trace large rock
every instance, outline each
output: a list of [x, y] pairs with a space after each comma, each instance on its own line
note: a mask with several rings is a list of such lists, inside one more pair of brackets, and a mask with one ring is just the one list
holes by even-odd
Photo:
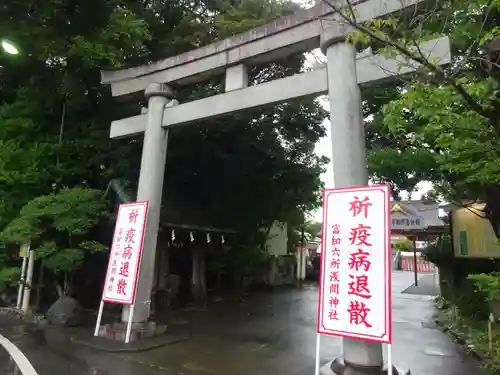
[[82, 313], [83, 309], [77, 300], [73, 298], [65, 296], [58, 299], [49, 309], [47, 313], [47, 319], [49, 323], [54, 325], [61, 326], [74, 326], [78, 325], [82, 323]]

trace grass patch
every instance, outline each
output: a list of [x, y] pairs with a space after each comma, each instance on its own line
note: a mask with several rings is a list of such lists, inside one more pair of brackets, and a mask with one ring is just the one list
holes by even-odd
[[488, 329], [488, 325], [487, 321], [478, 320], [461, 316], [459, 310], [455, 307], [448, 306], [440, 310], [437, 318], [439, 323], [442, 327], [455, 335], [462, 343], [466, 350], [475, 354], [481, 358], [485, 367], [493, 374], [500, 375], [500, 324], [497, 322], [492, 324], [492, 350], [489, 349]]

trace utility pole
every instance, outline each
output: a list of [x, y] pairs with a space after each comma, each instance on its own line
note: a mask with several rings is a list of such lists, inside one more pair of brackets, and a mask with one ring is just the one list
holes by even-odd
[[417, 265], [416, 242], [416, 235], [414, 235], [413, 238], [413, 250], [414, 260], [413, 258], [414, 266], [414, 282], [415, 286], [418, 286], [418, 276]]

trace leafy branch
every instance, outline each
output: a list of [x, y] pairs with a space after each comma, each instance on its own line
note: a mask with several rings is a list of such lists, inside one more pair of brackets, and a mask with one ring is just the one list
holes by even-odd
[[17, 244], [30, 243], [38, 259], [42, 260], [45, 267], [50, 270], [57, 276], [64, 276], [65, 291], [70, 278], [70, 274], [82, 264], [86, 255], [90, 253], [106, 251], [106, 246], [89, 238], [90, 231], [102, 220], [108, 217], [109, 211], [107, 202], [102, 199], [102, 193], [98, 190], [82, 188], [73, 188], [71, 189], [63, 189], [57, 193], [38, 197], [30, 201], [22, 208], [19, 216], [9, 223], [1, 234], [2, 239], [7, 243]]
[[[322, 1], [332, 8], [348, 25], [369, 38], [369, 40], [377, 42], [385, 48], [391, 47], [402, 55], [426, 68], [433, 73], [438, 83], [443, 85], [446, 84], [451, 85], [462, 97], [469, 106], [480, 115], [490, 120], [493, 127], [500, 137], [500, 124], [498, 121], [497, 111], [485, 107], [474, 98], [457, 78], [454, 74], [448, 74], [445, 70], [428, 59], [418, 46], [414, 39], [412, 45], [415, 48], [409, 48], [403, 44], [391, 38], [387, 33], [383, 32], [383, 27], [393, 27], [398, 23], [393, 20], [385, 20], [385, 22], [371, 22], [373, 26], [378, 24], [379, 28], [372, 28], [367, 25], [368, 23], [363, 24], [356, 21], [355, 17], [352, 16], [353, 12], [351, 4], [348, 5], [349, 13], [345, 12], [342, 7], [329, 0]], [[351, 40], [355, 41], [355, 36], [351, 35]], [[488, 10], [493, 2], [489, 1]], [[367, 41], [365, 37], [360, 40]], [[488, 18], [489, 9], [486, 15]]]

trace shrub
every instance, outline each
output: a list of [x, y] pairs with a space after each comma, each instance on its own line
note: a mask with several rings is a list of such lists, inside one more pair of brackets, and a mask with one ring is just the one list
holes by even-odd
[[485, 293], [475, 287], [475, 284], [469, 279], [463, 279], [458, 281], [452, 302], [457, 306], [463, 316], [476, 319], [483, 320], [488, 318], [490, 310]]
[[452, 268], [455, 264], [456, 259], [453, 252], [452, 241], [450, 235], [446, 235], [440, 237], [430, 244], [424, 249], [422, 251], [423, 256], [438, 267]]
[[413, 246], [412, 242], [406, 239], [404, 240], [398, 240], [395, 244], [395, 246], [396, 250], [400, 251], [405, 252], [413, 251]]
[[43, 266], [50, 270], [55, 276], [64, 280], [64, 287], [58, 286], [58, 293], [62, 294], [62, 290], [66, 291], [70, 286], [71, 273], [81, 266], [87, 253], [92, 253], [108, 250], [103, 244], [93, 241], [89, 234], [99, 221], [108, 217], [108, 203], [102, 199], [102, 191], [78, 187], [69, 189], [63, 189], [56, 194], [50, 194], [38, 197], [28, 202], [21, 210], [19, 216], [10, 222], [1, 234], [1, 238], [7, 243], [16, 244], [30, 243], [36, 254], [36, 258], [43, 262]]
[[484, 273], [478, 274], [471, 274], [467, 278], [473, 282], [477, 291], [483, 294], [488, 302], [492, 302], [500, 300], [500, 272], [493, 272], [489, 274]]

